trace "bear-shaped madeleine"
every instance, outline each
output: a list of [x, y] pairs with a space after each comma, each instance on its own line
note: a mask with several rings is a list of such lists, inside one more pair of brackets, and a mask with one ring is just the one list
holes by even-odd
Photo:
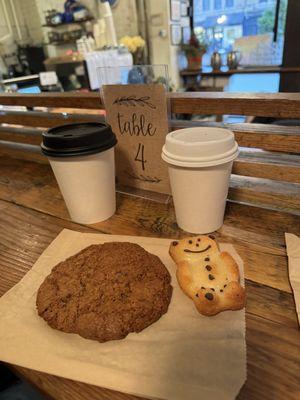
[[235, 261], [229, 253], [225, 252], [220, 252], [217, 243], [209, 236], [200, 235], [198, 236], [190, 237], [177, 241], [173, 241], [170, 245], [169, 253], [177, 265], [177, 280], [184, 293], [193, 300], [198, 311], [202, 314], [207, 316], [211, 316], [226, 310], [238, 310], [243, 308], [245, 304], [245, 290], [240, 284], [239, 268]]

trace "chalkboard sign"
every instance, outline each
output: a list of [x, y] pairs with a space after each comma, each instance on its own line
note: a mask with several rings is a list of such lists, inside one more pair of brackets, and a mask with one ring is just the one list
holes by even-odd
[[116, 170], [118, 182], [125, 185], [141, 189], [149, 190], [162, 193], [170, 193], [167, 165], [161, 160], [161, 153], [162, 147], [165, 141], [165, 137], [168, 132], [168, 118], [166, 94], [165, 87], [161, 84], [132, 84], [128, 85], [102, 85], [104, 103], [107, 114], [106, 119], [111, 126], [118, 139], [118, 143], [116, 147]]

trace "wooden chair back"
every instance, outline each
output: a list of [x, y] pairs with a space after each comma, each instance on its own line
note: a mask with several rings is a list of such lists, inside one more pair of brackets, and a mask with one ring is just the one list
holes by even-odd
[[[229, 195], [230, 201], [247, 203], [275, 209], [285, 210], [300, 215], [300, 126], [288, 126], [276, 124], [266, 124], [248, 123], [230, 124], [203, 122], [196, 120], [178, 120], [173, 117], [170, 124], [172, 130], [183, 127], [208, 125], [229, 127], [233, 131], [241, 149], [239, 157], [234, 163]], [[71, 122], [88, 121], [104, 121], [104, 110], [98, 93], [69, 93], [15, 94], [0, 94], [0, 154], [43, 162], [48, 161], [40, 152], [41, 133], [45, 128]], [[270, 117], [283, 120], [300, 120], [300, 93], [256, 94], [248, 93], [196, 92], [170, 93], [171, 112], [173, 116], [185, 114], [194, 115], [240, 115], [262, 117]], [[16, 110], [6, 109], [6, 106], [13, 106], [24, 107]]]

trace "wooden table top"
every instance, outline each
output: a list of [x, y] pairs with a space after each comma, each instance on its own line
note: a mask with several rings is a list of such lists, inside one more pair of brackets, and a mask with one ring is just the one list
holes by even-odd
[[[237, 399], [255, 400], [300, 399], [300, 335], [292, 292], [289, 284], [284, 236], [284, 231], [300, 235], [300, 217], [292, 214], [228, 202], [224, 226], [216, 233], [217, 240], [232, 243], [244, 261], [247, 293], [246, 318], [247, 363], [248, 377]], [[117, 213], [109, 220], [89, 227], [73, 223], [69, 219], [67, 212], [53, 175], [48, 165], [2, 157], [0, 163], [0, 296], [20, 280], [31, 267], [44, 250], [63, 228], [67, 228], [86, 232], [99, 232], [113, 234], [137, 235], [174, 238], [184, 237], [186, 234], [177, 228], [172, 203], [165, 204], [118, 193], [117, 198]], [[138, 399], [136, 397], [49, 375], [17, 366], [11, 366], [16, 372], [36, 386], [50, 398], [61, 400], [91, 400], [106, 399], [121, 400]]]

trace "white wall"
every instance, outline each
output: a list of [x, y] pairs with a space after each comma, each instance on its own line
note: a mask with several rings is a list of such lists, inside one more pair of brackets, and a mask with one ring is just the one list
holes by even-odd
[[[38, 11], [34, 0], [4, 0], [13, 32], [13, 40], [6, 42], [2, 49], [3, 53], [9, 53], [16, 50], [15, 43], [24, 44], [40, 44], [42, 41], [42, 31]], [[7, 22], [4, 16], [4, 9], [2, 1], [0, 1], [0, 38], [7, 34], [9, 30]], [[19, 36], [12, 10], [11, 3], [15, 5], [15, 9], [21, 36]]]
[[[112, 10], [112, 12], [114, 19], [117, 36], [118, 39], [125, 35], [137, 35], [138, 33], [137, 14], [136, 9], [135, 0], [120, 0], [117, 4]], [[64, 0], [31, 0], [36, 2], [42, 24], [45, 22], [45, 11], [49, 9], [56, 9], [59, 11], [63, 11]], [[99, 17], [98, 16], [98, 7], [97, 7], [99, 0], [81, 0], [82, 4], [84, 4], [90, 11], [95, 18]]]
[[178, 89], [180, 85], [180, 80], [178, 64], [178, 56], [179, 46], [174, 46], [171, 44], [170, 25], [170, 2], [161, 0], [146, 0], [146, 4], [149, 36], [149, 51], [151, 64], [167, 64], [170, 78], [173, 85]]
[[28, 34], [31, 44], [41, 44], [43, 37], [43, 33], [41, 25], [41, 22], [36, 2], [35, 0], [14, 0], [17, 1], [19, 5], [19, 8], [22, 13], [23, 18], [25, 21], [27, 34]]

